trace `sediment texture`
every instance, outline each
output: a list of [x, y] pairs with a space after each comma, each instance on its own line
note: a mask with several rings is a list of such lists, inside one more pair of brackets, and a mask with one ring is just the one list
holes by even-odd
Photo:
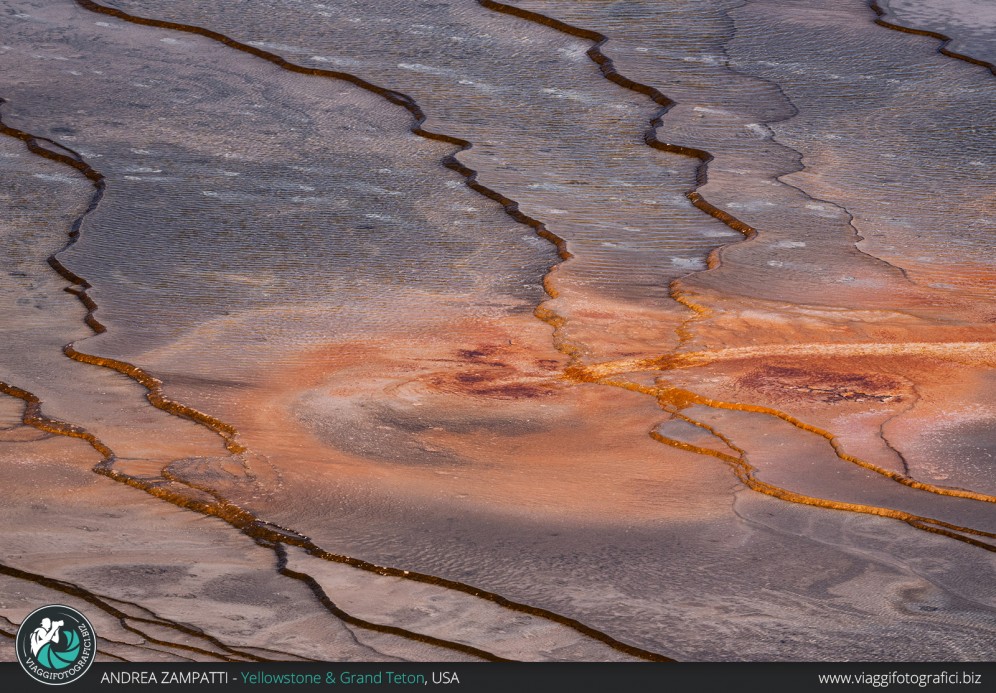
[[4, 180], [0, 461], [7, 527], [0, 576], [0, 631], [7, 632], [37, 604], [61, 600], [94, 615], [104, 657], [122, 659], [480, 659], [641, 660], [692, 659], [986, 659], [996, 638], [996, 501], [992, 449], [992, 112], [995, 84], [976, 31], [932, 25], [930, 3], [475, 1], [428, 4], [105, 0], [5, 0], [0, 155]]

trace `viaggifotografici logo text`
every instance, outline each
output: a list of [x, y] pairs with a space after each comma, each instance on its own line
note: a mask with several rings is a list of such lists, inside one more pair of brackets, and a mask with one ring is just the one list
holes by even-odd
[[35, 610], [22, 621], [17, 633], [15, 643], [17, 659], [29, 676], [42, 683], [56, 685], [71, 683], [84, 675], [94, 661], [96, 654], [96, 637], [92, 625], [79, 611], [65, 605], [48, 605]]

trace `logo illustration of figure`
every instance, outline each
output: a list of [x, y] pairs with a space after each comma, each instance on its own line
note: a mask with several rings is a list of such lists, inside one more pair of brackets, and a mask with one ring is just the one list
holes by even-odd
[[38, 682], [51, 685], [62, 685], [78, 679], [86, 673], [97, 654], [96, 636], [92, 626], [82, 613], [71, 607], [56, 604], [42, 607], [30, 613], [20, 624], [15, 640], [15, 647], [18, 661], [29, 676]]
[[48, 617], [42, 619], [41, 624], [31, 635], [31, 650], [33, 655], [37, 656], [42, 647], [50, 642], [59, 643], [59, 637], [58, 629], [64, 625], [64, 621], [57, 621], [53, 623]]

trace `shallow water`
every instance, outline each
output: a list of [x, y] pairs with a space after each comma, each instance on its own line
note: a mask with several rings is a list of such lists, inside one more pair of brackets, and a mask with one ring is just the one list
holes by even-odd
[[[938, 39], [889, 29], [864, 2], [589, 2], [271, 3], [40, 2], [7, 0], [3, 7], [3, 107], [4, 243], [0, 433], [8, 526], [2, 614], [16, 624], [49, 575], [203, 630], [227, 646], [202, 659], [242, 658], [267, 646], [280, 658], [316, 655], [290, 632], [337, 644], [335, 658], [746, 659], [990, 659], [996, 628], [996, 598], [989, 578], [996, 549], [992, 444], [992, 195], [994, 79], [986, 67], [938, 53]], [[930, 3], [894, 2], [886, 9], [904, 24], [952, 36], [966, 54], [984, 61], [980, 27], [947, 30]], [[49, 496], [83, 485], [62, 532], [37, 542]], [[183, 570], [182, 598], [157, 579], [223, 540], [226, 549]], [[118, 643], [107, 653], [131, 659], [178, 656], [182, 647], [153, 652]], [[129, 533], [155, 526], [159, 551], [135, 550]], [[310, 578], [349, 614], [326, 611], [305, 585]], [[295, 608], [285, 612], [262, 602], [284, 582]], [[508, 609], [471, 595], [480, 589], [514, 601]], [[86, 567], [59, 554], [82, 543]], [[364, 560], [391, 568], [387, 577], [372, 574]], [[189, 529], [208, 514], [211, 530]]]
[[885, 12], [884, 19], [905, 28], [931, 32], [948, 37], [950, 41], [946, 48], [955, 53], [992, 64], [996, 61], [996, 47], [992, 39], [991, 29], [996, 19], [996, 6], [983, 0], [884, 0], [878, 4]]

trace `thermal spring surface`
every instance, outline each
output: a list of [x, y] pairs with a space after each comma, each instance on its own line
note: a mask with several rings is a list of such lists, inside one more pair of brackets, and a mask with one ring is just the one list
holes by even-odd
[[36, 606], [58, 602], [83, 609], [101, 636], [99, 658], [110, 660], [567, 660], [990, 660], [996, 657], [996, 366], [993, 237], [996, 216], [994, 22], [986, 2], [920, 0], [574, 0], [308, 1], [0, 0], [0, 521], [0, 633], [9, 637]]

